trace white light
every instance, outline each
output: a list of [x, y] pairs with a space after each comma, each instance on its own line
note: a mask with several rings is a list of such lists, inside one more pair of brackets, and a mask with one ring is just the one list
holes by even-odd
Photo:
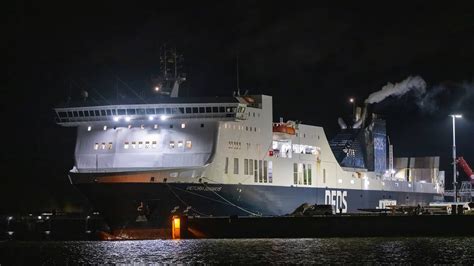
[[341, 184], [342, 183], [342, 179], [338, 179], [338, 183]]
[[8, 221], [10, 221], [14, 218], [11, 216], [10, 216], [8, 217]]
[[393, 169], [391, 171], [392, 174], [395, 174], [396, 171]]
[[91, 131], [91, 126], [88, 126], [87, 130], [90, 131]]
[[128, 127], [128, 129], [131, 129], [132, 125], [129, 124]]
[[10, 236], [14, 234], [14, 231], [9, 231], [6, 233]]
[[350, 98], [349, 100], [351, 104], [352, 103], [354, 102], [354, 98]]
[[409, 184], [408, 183], [408, 187], [411, 187], [413, 185]]
[[144, 129], [144, 125], [141, 125], [141, 129]]
[[460, 114], [452, 114], [451, 116], [455, 118], [462, 118], [462, 115]]
[[155, 118], [153, 116], [149, 116], [149, 120], [151, 121]]
[[154, 129], [157, 129], [158, 127], [158, 125], [156, 123], [154, 126]]
[[113, 120], [116, 122], [119, 121], [120, 118], [116, 116], [114, 118], [113, 116]]
[[181, 126], [181, 128], [185, 128], [186, 124], [185, 126], [185, 123], [182, 123]]
[[42, 216], [38, 216], [37, 219], [40, 220], [42, 219]]
[[160, 118], [163, 122], [164, 121], [168, 119], [168, 117], [164, 115], [161, 115]]
[[128, 122], [132, 119], [129, 117], [125, 117], [125, 121]]
[[353, 180], [350, 181], [352, 185], [353, 184], [356, 182]]
[[159, 85], [158, 87], [157, 85], [155, 88], [155, 91], [159, 91], [160, 89]]
[[104, 131], [107, 130], [107, 126], [104, 126], [103, 129]]

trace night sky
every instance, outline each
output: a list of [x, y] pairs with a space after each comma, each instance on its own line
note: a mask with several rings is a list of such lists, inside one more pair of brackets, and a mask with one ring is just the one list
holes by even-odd
[[[465, 117], [457, 121], [457, 150], [474, 168], [474, 9], [472, 5], [434, 4], [430, 1], [420, 3], [363, 5], [358, 1], [350, 5], [328, 6], [312, 6], [307, 2], [292, 1], [279, 4], [275, 1], [253, 1], [179, 2], [171, 4], [156, 0], [151, 4], [129, 1], [125, 5], [114, 2], [93, 4], [37, 1], [33, 4], [18, 0], [13, 6], [7, 7], [6, 32], [2, 47], [6, 54], [3, 73], [6, 77], [1, 91], [2, 132], [0, 199], [0, 212], [30, 212], [54, 208], [72, 211], [88, 207], [80, 193], [68, 183], [67, 172], [72, 168], [76, 130], [54, 124], [52, 108], [70, 97], [77, 98], [82, 90], [87, 90], [91, 98], [112, 97], [129, 92], [117, 77], [143, 95], [152, 92], [151, 77], [159, 72], [160, 46], [166, 43], [184, 55], [183, 71], [188, 75], [181, 91], [182, 96], [231, 96], [236, 87], [236, 58], [238, 54], [241, 90], [254, 94], [264, 93], [273, 96], [275, 122], [281, 117], [324, 127], [329, 139], [338, 132], [337, 117], [349, 117], [353, 108], [347, 100], [353, 96], [360, 106], [370, 93], [380, 90], [388, 82], [399, 82], [410, 76], [420, 75], [427, 83], [427, 94], [422, 96], [409, 93], [399, 98], [391, 97], [371, 108], [385, 117], [395, 156], [441, 156], [441, 169], [446, 170], [447, 184], [452, 177], [451, 159], [452, 127], [450, 113], [459, 112]], [[422, 98], [429, 101], [431, 108], [422, 108], [417, 104]], [[460, 178], [467, 177], [460, 171]]]

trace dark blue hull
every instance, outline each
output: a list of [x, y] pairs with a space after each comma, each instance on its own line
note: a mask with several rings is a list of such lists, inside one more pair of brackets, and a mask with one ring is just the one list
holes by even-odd
[[358, 190], [349, 190], [324, 188], [283, 187], [279, 186], [204, 184], [166, 183], [83, 183], [76, 185], [89, 199], [96, 209], [102, 213], [111, 228], [136, 227], [158, 227], [167, 222], [172, 213], [186, 213], [190, 215], [211, 216], [229, 216], [233, 215], [244, 216], [258, 215], [269, 216], [278, 216], [292, 213], [297, 207], [304, 203], [313, 204], [329, 204], [334, 205], [338, 212], [354, 213], [361, 211], [358, 209], [372, 209], [380, 207], [380, 201], [387, 200], [395, 200], [398, 205], [425, 205], [440, 198], [439, 194], [405, 192]]

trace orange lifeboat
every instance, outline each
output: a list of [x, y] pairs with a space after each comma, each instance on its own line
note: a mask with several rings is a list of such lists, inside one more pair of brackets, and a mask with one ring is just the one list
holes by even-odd
[[291, 135], [295, 135], [296, 131], [293, 125], [292, 125], [285, 123], [274, 123], [273, 126], [273, 132], [276, 133], [281, 133]]

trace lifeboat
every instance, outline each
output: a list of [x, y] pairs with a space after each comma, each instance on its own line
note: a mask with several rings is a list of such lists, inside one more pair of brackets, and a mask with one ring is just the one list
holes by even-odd
[[273, 126], [273, 132], [278, 134], [279, 135], [295, 135], [296, 133], [295, 126], [287, 123], [274, 123]]

